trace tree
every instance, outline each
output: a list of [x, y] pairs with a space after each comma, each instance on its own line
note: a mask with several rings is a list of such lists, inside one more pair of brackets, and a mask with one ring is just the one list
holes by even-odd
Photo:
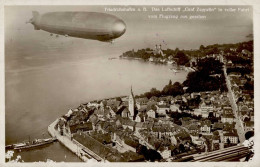
[[231, 142], [229, 138], [227, 140], [227, 145], [230, 146]]
[[247, 140], [254, 136], [254, 131], [249, 131], [245, 133], [245, 139]]
[[201, 45], [200, 48], [201, 51], [205, 49], [204, 45]]
[[122, 101], [122, 99], [120, 97], [116, 97], [116, 101]]
[[156, 160], [161, 160], [162, 158], [160, 154], [155, 150], [151, 149], [150, 149], [146, 152], [146, 155], [144, 155], [145, 157], [148, 156], [148, 159], [153, 162]]
[[172, 81], [170, 80], [168, 85], [172, 85]]
[[219, 132], [218, 131], [214, 131], [213, 134], [213, 135], [218, 136], [219, 134]]
[[179, 144], [179, 148], [180, 152], [185, 152], [185, 148], [183, 144]]
[[[147, 151], [147, 147], [143, 145], [139, 144], [139, 145], [136, 150], [137, 153], [140, 154], [145, 155]], [[145, 156], [145, 158], [146, 158], [146, 157]]]
[[188, 61], [189, 63], [189, 59], [187, 55], [186, 57], [186, 54], [182, 51], [178, 51], [175, 56], [176, 59], [177, 57], [177, 64], [180, 65], [185, 65]]
[[179, 48], [177, 47], [174, 52], [175, 52], [175, 54], [179, 52]]

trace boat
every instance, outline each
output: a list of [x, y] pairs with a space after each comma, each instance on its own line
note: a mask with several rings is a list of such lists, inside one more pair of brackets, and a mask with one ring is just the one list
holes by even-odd
[[50, 138], [46, 139], [37, 139], [31, 142], [17, 143], [19, 144], [13, 144], [13, 149], [16, 150], [28, 149], [31, 148], [41, 146], [52, 143], [58, 139], [55, 138]]
[[171, 68], [169, 69], [175, 73], [178, 73], [179, 71], [177, 69]]
[[14, 147], [14, 145], [12, 144], [10, 145], [6, 145], [5, 148], [7, 150], [13, 149]]
[[115, 57], [110, 57], [112, 58], [108, 58], [108, 60], [118, 59]]

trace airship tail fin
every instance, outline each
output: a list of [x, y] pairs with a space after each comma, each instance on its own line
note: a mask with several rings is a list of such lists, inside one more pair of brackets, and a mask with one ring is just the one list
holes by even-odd
[[[39, 16], [39, 12], [37, 11], [32, 11], [32, 13], [33, 17], [31, 22], [34, 23], [35, 23], [35, 22]], [[32, 25], [34, 25], [34, 29], [37, 30], [41, 29], [39, 28], [34, 24]]]

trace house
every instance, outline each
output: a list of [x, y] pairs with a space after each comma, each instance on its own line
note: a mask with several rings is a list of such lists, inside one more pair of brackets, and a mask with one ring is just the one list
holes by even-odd
[[154, 110], [152, 109], [151, 109], [146, 113], [148, 117], [152, 118], [156, 118], [156, 114]]
[[133, 132], [134, 130], [135, 122], [130, 120], [131, 119], [122, 119], [122, 122], [121, 123], [124, 129], [128, 128], [132, 130]]
[[195, 98], [200, 97], [201, 93], [200, 95], [200, 92], [193, 92], [192, 94], [191, 92], [191, 96], [190, 94], [191, 98]]
[[146, 116], [143, 112], [139, 112], [136, 116], [135, 118], [135, 122], [145, 122], [146, 118]]
[[87, 105], [87, 107], [98, 107], [100, 105], [96, 102], [89, 102]]
[[130, 112], [128, 108], [126, 107], [125, 106], [121, 114], [121, 116], [124, 118], [129, 118], [130, 116]]
[[149, 101], [147, 97], [143, 97], [145, 98], [140, 98], [136, 99], [136, 104], [138, 111], [141, 107], [145, 107], [146, 109], [147, 105], [148, 101]]
[[239, 107], [239, 112], [248, 112], [249, 110], [249, 109], [246, 105], [242, 105], [240, 106]]
[[137, 132], [141, 129], [145, 129], [145, 127], [144, 122], [137, 122], [135, 125], [135, 131]]
[[227, 122], [231, 124], [234, 122], [235, 122], [235, 118], [233, 114], [224, 114], [221, 118], [221, 122], [226, 123]]
[[158, 115], [165, 116], [166, 116], [166, 113], [170, 111], [170, 108], [166, 105], [156, 105], [157, 111], [156, 111]]
[[122, 102], [120, 101], [115, 100], [113, 99], [109, 99], [111, 100], [107, 100], [106, 105], [107, 106], [112, 107], [110, 108], [116, 107], [114, 108], [118, 109]]
[[212, 130], [223, 130], [224, 126], [224, 123], [216, 122], [212, 125]]
[[74, 125], [70, 125], [68, 129], [71, 135], [72, 134], [79, 132], [89, 132], [93, 130], [93, 127], [91, 122], [85, 122], [87, 123], [83, 123]]
[[190, 121], [193, 120], [189, 117], [183, 117], [181, 118], [182, 126], [185, 126], [190, 125]]
[[238, 135], [236, 133], [228, 132], [229, 133], [224, 133], [223, 138], [224, 136], [224, 143], [228, 143], [228, 138], [230, 142], [230, 143], [235, 144], [239, 143], [238, 142]]
[[173, 134], [170, 138], [172, 146], [173, 145], [177, 145], [177, 141], [174, 135]]
[[229, 124], [231, 123], [224, 123], [223, 133], [224, 132], [225, 133], [233, 131], [235, 128], [235, 123]]
[[201, 133], [205, 133], [208, 134], [211, 132], [211, 121], [207, 120], [203, 121], [201, 123], [200, 129]]
[[191, 124], [188, 128], [189, 132], [192, 133], [198, 133], [199, 131], [199, 126], [195, 124]]
[[167, 105], [167, 102], [164, 100], [160, 100], [158, 103], [158, 105]]
[[107, 108], [97, 107], [94, 111], [94, 115], [95, 113], [98, 117], [99, 118], [104, 118], [106, 114], [107, 115], [108, 114], [107, 110], [109, 109]]
[[136, 149], [139, 145], [139, 141], [137, 139], [133, 139], [131, 135], [129, 136], [125, 136], [123, 142], [124, 140], [123, 145], [124, 147], [129, 150], [133, 152], [136, 152]]
[[173, 104], [171, 105], [170, 106], [170, 110], [173, 112], [179, 112], [181, 110], [179, 109], [180, 105], [178, 104]]
[[123, 137], [127, 134], [123, 132], [125, 131], [117, 130], [119, 131], [113, 132], [113, 134], [112, 141], [117, 143], [118, 145], [122, 147], [123, 145], [122, 146], [123, 143], [123, 139], [122, 141]]
[[200, 109], [194, 109], [194, 110], [193, 114], [197, 116], [202, 115], [202, 110]]
[[200, 137], [198, 133], [191, 133], [190, 135], [192, 142], [193, 143], [197, 145], [201, 145], [199, 146], [204, 145], [205, 141], [206, 140], [202, 137]]
[[254, 131], [254, 121], [249, 121], [244, 123], [244, 128], [245, 132], [250, 131]]
[[214, 110], [213, 106], [210, 101], [204, 100], [206, 101], [204, 101], [200, 104], [199, 109], [201, 110], [201, 114], [203, 118], [207, 118], [210, 112], [213, 112], [213, 108]]
[[163, 147], [160, 147], [158, 151], [161, 155], [163, 159], [167, 159], [171, 157], [171, 150], [167, 147], [161, 146]]

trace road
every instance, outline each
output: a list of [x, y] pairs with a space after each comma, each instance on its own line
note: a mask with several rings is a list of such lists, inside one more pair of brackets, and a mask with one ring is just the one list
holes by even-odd
[[231, 83], [226, 71], [226, 66], [224, 65], [223, 69], [225, 77], [226, 83], [228, 90], [228, 97], [231, 104], [232, 109], [235, 117], [235, 123], [236, 123], [235, 127], [237, 130], [237, 131], [239, 138], [240, 143], [244, 142], [245, 140], [245, 134], [243, 124], [238, 115], [238, 109], [235, 99], [234, 93], [231, 88]]

